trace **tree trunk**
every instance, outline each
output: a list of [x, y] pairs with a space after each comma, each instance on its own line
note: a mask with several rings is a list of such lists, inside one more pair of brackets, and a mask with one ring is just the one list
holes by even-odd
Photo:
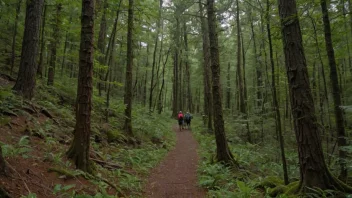
[[[261, 61], [257, 60], [259, 59], [257, 52], [256, 39], [254, 28], [254, 22], [252, 17], [251, 19], [251, 31], [253, 40], [254, 56], [256, 67], [255, 65], [256, 75], [256, 83], [257, 93], [256, 91], [257, 98], [257, 102], [256, 102], [258, 110], [259, 109], [261, 109], [263, 97], [262, 99], [262, 92], [261, 90], [263, 86], [262, 79], [262, 74], [261, 70], [262, 68]], [[249, 15], [252, 16], [252, 14]]]
[[207, 116], [207, 121], [208, 129], [209, 131], [213, 131], [213, 112], [212, 107], [213, 109], [212, 91], [211, 87], [212, 87], [211, 73], [210, 68], [211, 70], [210, 58], [209, 37], [209, 36], [206, 18], [203, 14], [203, 8], [202, 3], [203, 2], [199, 1], [199, 6], [201, 18], [202, 39], [203, 57], [203, 65], [204, 71], [203, 69], [204, 87], [204, 115]]
[[[64, 49], [63, 54], [61, 66], [61, 72], [60, 76], [62, 77], [63, 76], [64, 68], [66, 60], [66, 55], [68, 43], [68, 31], [66, 31], [65, 41], [64, 45]], [[70, 23], [71, 21], [73, 19], [70, 19]]]
[[300, 179], [299, 190], [304, 192], [309, 191], [309, 188], [319, 188], [323, 190], [328, 189], [336, 189], [350, 192], [352, 189], [344, 185], [341, 185], [341, 182], [332, 176], [325, 163], [321, 142], [318, 124], [315, 113], [314, 103], [309, 85], [309, 81], [306, 61], [303, 49], [302, 38], [295, 0], [279, 0], [279, 10], [281, 22], [286, 67], [288, 79], [291, 102], [291, 106], [298, 149], [300, 168]]
[[[328, 140], [331, 138], [334, 136], [331, 123], [329, 104], [329, 99], [327, 90], [327, 86], [324, 68], [324, 64], [319, 45], [318, 36], [316, 28], [316, 24], [312, 16], [310, 14], [309, 17], [311, 20], [312, 25], [314, 34], [314, 40], [317, 52], [319, 59], [320, 66], [318, 70], [318, 77], [319, 79], [321, 74], [323, 81], [324, 92], [320, 91], [320, 99], [321, 123], [323, 124], [325, 123], [323, 118], [324, 116], [323, 111], [324, 113], [324, 101], [326, 101], [327, 116], [328, 122], [328, 128], [330, 131], [330, 138], [329, 138], [327, 134], [326, 140], [327, 144], [326, 146], [328, 151], [330, 141]], [[328, 159], [328, 164], [330, 164], [331, 156], [329, 156]], [[319, 82], [319, 86], [320, 88], [320, 84]], [[324, 124], [324, 128], [326, 128], [325, 126]]]
[[125, 120], [124, 129], [126, 133], [130, 136], [133, 136], [132, 127], [132, 122], [131, 124], [132, 118], [132, 82], [133, 60], [133, 11], [134, 5], [133, 7], [134, 0], [129, 0], [128, 15], [128, 23], [127, 44], [127, 61], [126, 72], [125, 87], [124, 104], [126, 105], [125, 112]]
[[286, 186], [289, 182], [288, 175], [287, 166], [284, 147], [284, 141], [282, 133], [281, 122], [281, 118], [278, 100], [277, 97], [276, 83], [275, 76], [275, 68], [273, 54], [272, 41], [271, 37], [270, 20], [270, 13], [269, 15], [270, 9], [270, 5], [269, 0], [267, 0], [267, 30], [269, 45], [269, 50], [270, 62], [272, 70], [272, 86], [273, 102], [274, 112], [275, 110], [276, 130], [280, 146], [281, 157], [284, 175], [284, 181]]
[[[108, 7], [107, 0], [104, 1], [103, 14], [101, 20], [100, 27], [99, 31], [98, 42], [97, 46], [100, 53], [98, 57], [99, 62], [102, 66], [103, 65], [105, 64], [103, 56], [105, 52], [106, 44], [107, 27], [106, 20], [106, 11]], [[103, 78], [103, 72], [100, 68], [98, 74], [99, 79], [98, 82], [98, 90], [99, 96], [102, 96], [102, 92], [103, 82], [102, 84]]]
[[216, 156], [218, 161], [226, 164], [230, 164], [239, 165], [234, 159], [230, 150], [228, 146], [226, 137], [225, 132], [223, 116], [222, 108], [221, 91], [220, 70], [219, 51], [216, 18], [214, 6], [214, 0], [207, 0], [207, 7], [208, 21], [209, 35], [211, 60], [212, 80], [213, 102], [214, 122], [215, 136], [217, 149]]
[[329, 18], [328, 11], [326, 3], [326, 0], [321, 0], [321, 5], [323, 17], [325, 39], [326, 49], [328, 57], [330, 69], [330, 79], [332, 88], [334, 104], [335, 118], [336, 125], [337, 129], [338, 144], [339, 148], [339, 153], [340, 173], [339, 177], [342, 181], [346, 181], [347, 177], [346, 161], [346, 152], [340, 148], [346, 145], [346, 139], [344, 124], [344, 119], [342, 109], [340, 108], [341, 104], [341, 96], [337, 71], [334, 52], [331, 35], [331, 31]]
[[156, 57], [158, 45], [160, 29], [161, 25], [161, 18], [162, 4], [162, 0], [161, 0], [159, 4], [159, 13], [157, 22], [156, 33], [154, 49], [153, 55], [152, 70], [151, 77], [151, 81], [149, 97], [149, 109], [150, 113], [152, 110], [153, 102], [153, 93], [155, 85], [154, 80], [154, 75], [156, 64]]
[[252, 143], [252, 136], [250, 132], [249, 122], [248, 118], [248, 114], [247, 97], [248, 99], [247, 91], [246, 74], [245, 70], [246, 60], [245, 55], [244, 42], [243, 35], [241, 34], [242, 54], [243, 62], [242, 66], [243, 72], [243, 88], [244, 94], [243, 92], [244, 99], [245, 115], [244, 113], [243, 117], [246, 123], [247, 135], [247, 139], [249, 143]]
[[33, 97], [36, 80], [35, 81], [36, 67], [36, 61], [38, 49], [38, 43], [39, 37], [41, 16], [43, 5], [43, 0], [38, 0], [34, 1], [30, 0], [27, 0], [26, 5], [26, 12], [25, 27], [23, 39], [20, 66], [16, 83], [13, 88], [17, 93], [27, 99], [31, 99]]
[[2, 147], [0, 145], [0, 175], [5, 175], [5, 177], [8, 173], [8, 172], [5, 159], [4, 159], [2, 151]]
[[56, 16], [54, 25], [53, 30], [53, 37], [51, 41], [51, 55], [49, 68], [48, 73], [48, 78], [47, 85], [54, 85], [55, 71], [56, 63], [57, 47], [59, 44], [59, 37], [61, 20], [60, 18], [62, 6], [62, 4], [57, 4], [56, 7]]
[[[41, 79], [43, 76], [43, 62], [44, 64], [43, 58], [45, 47], [45, 25], [46, 19], [47, 5], [44, 5], [44, 7], [42, 23], [41, 28], [41, 33], [40, 40], [41, 38], [40, 45], [40, 54], [38, 66], [37, 71], [37, 76], [38, 74]], [[45, 4], [46, 1], [44, 0], [44, 4]]]
[[87, 172], [92, 172], [91, 166], [89, 161], [90, 141], [90, 133], [91, 115], [92, 101], [93, 79], [93, 65], [94, 41], [93, 43], [94, 35], [94, 0], [82, 0], [81, 31], [81, 37], [79, 59], [79, 70], [77, 94], [76, 107], [76, 122], [74, 134], [74, 138], [70, 148], [67, 153], [68, 157], [74, 161], [77, 168]]
[[11, 68], [10, 75], [12, 75], [14, 66], [15, 65], [15, 61], [16, 53], [15, 55], [16, 39], [17, 33], [18, 21], [20, 10], [22, 2], [22, 0], [19, 0], [17, 4], [16, 11], [15, 20], [13, 36], [12, 42], [11, 55]]
[[167, 56], [165, 61], [163, 65], [162, 76], [162, 81], [161, 88], [159, 93], [158, 102], [159, 100], [158, 105], [158, 112], [160, 115], [163, 109], [162, 99], [162, 95], [165, 84], [165, 73], [166, 65], [168, 60], [169, 54], [171, 50], [169, 49], [167, 53]]
[[172, 104], [173, 102], [172, 117], [176, 119], [178, 111], [180, 111], [180, 103], [179, 98], [180, 100], [179, 94], [180, 96], [179, 85], [179, 81], [180, 81], [179, 77], [180, 77], [179, 73], [180, 61], [180, 57], [179, 43], [180, 43], [179, 39], [180, 35], [179, 28], [180, 28], [179, 21], [179, 16], [178, 11], [175, 15], [176, 25], [176, 30], [174, 34], [174, 38], [173, 39], [176, 44], [174, 47], [174, 57], [173, 80], [173, 93]]
[[188, 56], [189, 53], [188, 48], [188, 42], [186, 22], [184, 22], [184, 36], [185, 54], [185, 77], [186, 79], [184, 81], [185, 83], [183, 87], [186, 87], [186, 95], [185, 100], [186, 98], [186, 102], [185, 106], [187, 111], [193, 112], [192, 106], [191, 81], [190, 70], [190, 66]]
[[242, 116], [246, 114], [246, 110], [244, 98], [244, 88], [242, 71], [241, 64], [241, 49], [241, 33], [239, 15], [239, 0], [236, 0], [236, 14], [237, 32], [237, 71], [239, 94], [239, 104], [241, 115]]
[[231, 89], [230, 74], [230, 62], [228, 62], [227, 77], [227, 81], [226, 96], [226, 108], [229, 109], [231, 108]]

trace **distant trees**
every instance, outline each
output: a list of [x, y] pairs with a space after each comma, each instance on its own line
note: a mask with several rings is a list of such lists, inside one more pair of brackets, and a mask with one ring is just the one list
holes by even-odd
[[36, 75], [37, 62], [36, 57], [37, 59], [38, 46], [40, 27], [41, 16], [43, 5], [44, 0], [37, 0], [35, 1], [31, 0], [27, 0], [26, 5], [26, 13], [25, 26], [22, 44], [22, 48], [20, 65], [17, 80], [15, 85], [13, 88], [17, 93], [27, 99], [32, 99], [34, 92], [35, 85], [36, 81]]
[[94, 45], [93, 41], [94, 35], [94, 13], [95, 5], [94, 0], [82, 0], [81, 29], [81, 37], [79, 59], [79, 68], [78, 83], [76, 105], [76, 123], [74, 133], [74, 138], [70, 148], [67, 153], [68, 157], [72, 159], [75, 163], [76, 167], [84, 171], [92, 172], [89, 160], [90, 145], [91, 119], [92, 98], [93, 82], [93, 59]]

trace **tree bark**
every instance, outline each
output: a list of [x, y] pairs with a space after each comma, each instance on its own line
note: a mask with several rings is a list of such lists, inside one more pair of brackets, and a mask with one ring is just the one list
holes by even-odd
[[60, 18], [62, 6], [62, 4], [57, 4], [56, 7], [56, 16], [54, 22], [53, 33], [53, 37], [51, 41], [51, 55], [49, 68], [48, 73], [48, 79], [47, 84], [52, 86], [53, 84], [54, 86], [55, 70], [56, 65], [57, 49], [58, 44], [59, 46], [60, 26], [61, 22]]
[[12, 42], [11, 55], [11, 65], [10, 76], [12, 76], [13, 70], [15, 64], [15, 60], [16, 54], [15, 55], [16, 39], [17, 33], [18, 21], [20, 10], [22, 2], [22, 0], [19, 0], [17, 4], [16, 11], [15, 20], [13, 36]]
[[45, 3], [46, 1], [44, 0], [44, 7], [42, 23], [41, 28], [40, 45], [39, 64], [38, 62], [37, 74], [41, 79], [43, 76], [43, 65], [44, 61], [43, 60], [45, 45], [45, 25], [46, 19], [47, 5], [45, 5]]
[[78, 82], [76, 106], [76, 122], [73, 141], [70, 148], [67, 153], [68, 157], [74, 161], [77, 168], [87, 172], [92, 172], [89, 159], [90, 143], [92, 98], [93, 82], [93, 71], [94, 35], [94, 6], [95, 8], [94, 0], [82, 0], [81, 30], [81, 37], [79, 57], [79, 67]]
[[242, 67], [241, 58], [242, 58], [241, 55], [241, 31], [239, 15], [239, 0], [236, 0], [236, 14], [237, 32], [237, 71], [239, 91], [239, 105], [242, 116], [246, 114], [246, 110], [244, 98], [244, 87]]
[[[344, 119], [342, 109], [339, 107], [342, 105], [341, 100], [341, 93], [339, 85], [339, 81], [336, 66], [334, 50], [331, 35], [331, 31], [328, 11], [327, 7], [326, 0], [321, 0], [321, 5], [323, 17], [324, 30], [326, 49], [328, 57], [330, 69], [330, 79], [332, 88], [334, 105], [335, 119], [337, 130], [338, 144], [339, 148], [346, 146], [346, 137], [344, 125]], [[347, 176], [346, 159], [346, 153], [343, 149], [339, 149], [339, 153], [340, 173], [339, 177], [341, 180], [346, 182]]]
[[36, 61], [38, 49], [38, 43], [39, 37], [41, 16], [43, 5], [43, 0], [38, 0], [34, 1], [30, 0], [27, 0], [26, 5], [26, 12], [25, 27], [23, 39], [20, 66], [16, 83], [13, 88], [17, 93], [27, 99], [31, 99], [34, 94], [34, 90], [36, 82], [35, 78], [36, 70]]
[[253, 42], [254, 55], [255, 63], [256, 78], [256, 87], [257, 91], [256, 92], [257, 98], [257, 102], [256, 102], [258, 110], [259, 109], [261, 109], [263, 99], [261, 90], [263, 86], [262, 79], [262, 71], [261, 73], [262, 68], [261, 61], [257, 60], [259, 59], [259, 55], [257, 52], [256, 38], [254, 28], [254, 24], [253, 18], [251, 13], [250, 12], [251, 20], [251, 30]]
[[185, 82], [184, 87], [186, 87], [186, 98], [185, 96], [186, 101], [185, 106], [187, 111], [193, 112], [192, 105], [192, 99], [191, 84], [191, 80], [190, 65], [188, 55], [189, 53], [188, 44], [187, 29], [186, 22], [184, 22], [184, 37], [185, 55], [185, 78], [187, 78], [183, 81]]
[[133, 41], [133, 17], [134, 0], [129, 0], [128, 15], [128, 23], [127, 44], [127, 63], [126, 70], [125, 89], [124, 104], [126, 105], [125, 112], [125, 120], [124, 129], [126, 133], [130, 136], [133, 136], [132, 127], [132, 82], [133, 60], [133, 45], [132, 47]]
[[[107, 27], [106, 20], [106, 11], [108, 7], [108, 5], [107, 0], [104, 1], [103, 13], [100, 24], [100, 28], [99, 32], [98, 41], [97, 47], [98, 47], [100, 54], [98, 59], [100, 64], [103, 65], [105, 64], [103, 56], [104, 52], [105, 54], [106, 42]], [[103, 72], [100, 68], [99, 70], [98, 77], [99, 75], [98, 86], [99, 96], [102, 96], [102, 90], [103, 82], [102, 84], [103, 78]]]
[[333, 177], [326, 166], [320, 138], [320, 132], [315, 112], [314, 103], [309, 84], [308, 71], [302, 43], [302, 38], [295, 0], [279, 0], [279, 11], [281, 22], [283, 43], [285, 56], [285, 63], [287, 72], [291, 102], [291, 106], [298, 149], [300, 169], [300, 177], [299, 190], [304, 192], [309, 191], [309, 188], [319, 188], [323, 190], [328, 189], [336, 189], [350, 192], [352, 189], [349, 187], [341, 184], [342, 182]]
[[207, 7], [208, 21], [209, 35], [211, 60], [212, 78], [213, 103], [214, 121], [215, 135], [217, 150], [217, 161], [227, 164], [239, 165], [234, 159], [230, 150], [228, 146], [226, 137], [225, 132], [223, 116], [222, 107], [220, 76], [220, 70], [219, 51], [218, 38], [217, 31], [216, 18], [214, 6], [214, 0], [207, 0]]
[[228, 62], [227, 75], [227, 80], [226, 95], [226, 108], [229, 109], [231, 108], [231, 84], [230, 79], [231, 81], [230, 76], [230, 62]]
[[[61, 67], [61, 73], [60, 75], [62, 78], [63, 74], [66, 60], [66, 56], [68, 44], [68, 31], [66, 31], [66, 33], [64, 47], [62, 60]], [[70, 24], [72, 19], [72, 17], [70, 20]]]
[[210, 55], [209, 40], [209, 35], [206, 18], [203, 14], [203, 8], [202, 3], [203, 2], [199, 1], [199, 6], [201, 18], [202, 41], [203, 55], [203, 71], [204, 93], [204, 107], [203, 109], [204, 113], [207, 117], [207, 123], [208, 129], [209, 131], [213, 131], [213, 112], [212, 108], [213, 104], [212, 95], [212, 91], [211, 86], [212, 88], [211, 71]]
[[162, 5], [162, 1], [163, 0], [159, 1], [159, 11], [157, 23], [157, 27], [154, 46], [153, 59], [152, 65], [151, 82], [149, 96], [149, 109], [150, 113], [152, 111], [153, 101], [153, 93], [155, 85], [154, 79], [154, 75], [156, 64], [156, 57], [158, 45], [160, 29], [161, 25], [161, 15]]
[[275, 112], [276, 130], [280, 146], [282, 165], [284, 176], [284, 181], [287, 186], [289, 182], [286, 159], [285, 154], [284, 143], [283, 134], [282, 136], [281, 118], [278, 100], [277, 97], [276, 83], [275, 76], [275, 68], [273, 54], [272, 40], [271, 36], [270, 21], [270, 17], [271, 15], [269, 14], [270, 10], [270, 5], [269, 0], [267, 0], [267, 32], [269, 44], [269, 52], [270, 62], [272, 70], [272, 84], [273, 104], [274, 110]]
[[160, 115], [163, 109], [162, 99], [162, 95], [165, 84], [165, 73], [166, 65], [168, 60], [169, 54], [171, 50], [170, 48], [167, 53], [167, 56], [165, 61], [163, 65], [162, 76], [162, 82], [159, 94], [158, 101], [159, 101], [158, 104], [158, 112]]

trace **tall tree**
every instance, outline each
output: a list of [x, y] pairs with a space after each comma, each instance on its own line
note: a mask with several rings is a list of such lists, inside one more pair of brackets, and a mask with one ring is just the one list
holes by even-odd
[[186, 89], [185, 91], [185, 95], [184, 99], [186, 100], [184, 106], [187, 111], [189, 111], [193, 112], [192, 105], [192, 98], [191, 85], [190, 62], [188, 56], [189, 52], [188, 45], [188, 41], [187, 30], [186, 21], [184, 21], [184, 34], [185, 60], [185, 78], [183, 87], [187, 88]]
[[341, 98], [341, 91], [339, 85], [339, 81], [336, 66], [334, 50], [331, 36], [331, 32], [329, 16], [327, 6], [326, 0], [321, 0], [321, 5], [323, 16], [324, 31], [326, 48], [327, 53], [329, 62], [330, 70], [330, 80], [332, 88], [334, 105], [335, 119], [337, 130], [338, 144], [339, 148], [339, 153], [340, 173], [339, 178], [346, 182], [347, 176], [346, 159], [346, 151], [340, 148], [346, 145], [346, 137], [344, 125], [344, 119], [342, 109], [339, 107], [342, 105]]
[[159, 12], [157, 22], [156, 32], [155, 39], [154, 49], [153, 56], [152, 69], [151, 78], [151, 82], [149, 96], [149, 109], [150, 113], [152, 111], [153, 99], [153, 93], [155, 86], [155, 81], [154, 83], [155, 77], [155, 70], [157, 62], [156, 57], [158, 45], [160, 29], [161, 25], [161, 21], [162, 5], [162, 1], [163, 0], [159, 1]]
[[213, 113], [212, 106], [213, 102], [212, 97], [212, 90], [211, 88], [212, 84], [211, 79], [210, 56], [209, 39], [207, 23], [206, 16], [203, 15], [203, 11], [204, 9], [201, 1], [199, 1], [199, 6], [201, 18], [201, 26], [202, 38], [203, 60], [203, 71], [204, 93], [204, 115], [206, 115], [208, 119], [206, 124], [208, 125], [208, 130], [211, 131], [213, 130]]
[[57, 47], [59, 43], [60, 30], [61, 18], [60, 20], [61, 16], [62, 4], [60, 3], [59, 2], [56, 6], [56, 15], [53, 22], [53, 38], [51, 39], [50, 48], [51, 53], [50, 62], [48, 73], [48, 79], [47, 83], [48, 85], [52, 85], [54, 84], [55, 72], [56, 63], [57, 55]]
[[81, 37], [79, 57], [79, 66], [78, 83], [76, 105], [76, 122], [73, 141], [67, 153], [68, 157], [72, 159], [75, 163], [76, 167], [84, 171], [91, 172], [92, 170], [90, 165], [89, 156], [90, 147], [91, 119], [92, 98], [93, 82], [93, 64], [94, 42], [93, 43], [94, 35], [94, 20], [95, 0], [82, 0], [81, 29]]
[[22, 0], [19, 0], [17, 4], [16, 11], [15, 20], [13, 36], [12, 42], [11, 57], [11, 68], [10, 75], [12, 75], [14, 66], [15, 65], [15, 61], [16, 53], [15, 55], [16, 40], [17, 32], [18, 22], [20, 11]]
[[[104, 60], [103, 55], [105, 51], [106, 44], [105, 44], [107, 28], [106, 19], [106, 11], [108, 7], [108, 5], [107, 0], [104, 0], [103, 13], [100, 24], [100, 28], [99, 32], [98, 41], [97, 47], [98, 47], [100, 53], [100, 57], [98, 59], [100, 64], [104, 65]], [[99, 75], [98, 86], [99, 96], [102, 96], [102, 85], [103, 75], [103, 71], [99, 70], [98, 77]]]
[[210, 53], [211, 62], [212, 78], [213, 103], [214, 121], [215, 136], [216, 140], [217, 152], [217, 160], [226, 164], [232, 164], [237, 165], [237, 163], [234, 159], [230, 150], [228, 146], [226, 137], [225, 132], [223, 116], [222, 103], [221, 95], [220, 72], [219, 50], [217, 30], [215, 10], [214, 7], [214, 0], [207, 0], [208, 27], [209, 29]]
[[45, 30], [46, 18], [47, 8], [46, 1], [44, 0], [43, 16], [42, 20], [40, 40], [40, 46], [39, 61], [37, 71], [37, 76], [38, 74], [41, 79], [43, 75], [43, 65], [44, 61], [43, 60], [44, 56], [45, 42]]
[[273, 107], [275, 112], [276, 130], [280, 146], [281, 157], [284, 175], [284, 181], [286, 185], [289, 183], [286, 159], [285, 154], [284, 143], [283, 134], [282, 136], [281, 118], [278, 99], [277, 98], [277, 93], [275, 76], [275, 68], [273, 54], [273, 50], [271, 34], [270, 19], [270, 5], [269, 0], [267, 0], [267, 32], [269, 44], [269, 52], [270, 62], [272, 70], [272, 85], [273, 103]]
[[246, 107], [244, 99], [244, 88], [243, 75], [241, 61], [242, 56], [241, 55], [241, 32], [240, 19], [239, 14], [240, 16], [239, 9], [239, 0], [236, 0], [236, 14], [237, 32], [237, 76], [238, 82], [239, 100], [240, 110], [241, 114], [245, 115], [246, 113]]
[[341, 185], [341, 181], [332, 176], [326, 165], [322, 148], [320, 133], [317, 120], [315, 113], [314, 103], [311, 90], [309, 84], [307, 66], [302, 43], [302, 38], [295, 0], [279, 0], [279, 11], [281, 22], [282, 34], [285, 57], [285, 62], [289, 86], [292, 113], [293, 117], [295, 133], [298, 146], [299, 161], [300, 167], [300, 177], [299, 190], [304, 192], [309, 190], [309, 188], [334, 189], [351, 192], [351, 188], [345, 185]]
[[125, 89], [124, 104], [126, 105], [125, 110], [125, 120], [124, 129], [127, 134], [131, 136], [133, 135], [132, 128], [132, 122], [131, 124], [132, 117], [131, 113], [132, 109], [132, 84], [133, 78], [132, 80], [133, 59], [133, 16], [133, 6], [134, 0], [129, 0], [128, 15], [128, 23], [127, 44], [127, 63], [126, 72], [125, 85]]
[[44, 0], [37, 0], [35, 1], [31, 0], [27, 0], [26, 5], [26, 13], [24, 34], [22, 44], [22, 48], [20, 65], [17, 80], [15, 85], [12, 89], [22, 96], [27, 99], [31, 99], [33, 97], [36, 80], [35, 81], [36, 67], [36, 61], [38, 49], [38, 44], [40, 28], [40, 23], [42, 14], [43, 4]]

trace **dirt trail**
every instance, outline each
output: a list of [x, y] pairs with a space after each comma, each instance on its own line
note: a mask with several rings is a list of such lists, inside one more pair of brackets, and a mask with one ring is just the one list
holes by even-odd
[[196, 150], [198, 145], [196, 141], [189, 130], [185, 130], [179, 131], [178, 126], [175, 125], [173, 128], [176, 134], [177, 140], [175, 148], [169, 152], [165, 159], [161, 163], [161, 164], [152, 171], [147, 184], [145, 188], [145, 197], [156, 198], [202, 198], [207, 196], [204, 190], [197, 186], [197, 174], [198, 156]]

